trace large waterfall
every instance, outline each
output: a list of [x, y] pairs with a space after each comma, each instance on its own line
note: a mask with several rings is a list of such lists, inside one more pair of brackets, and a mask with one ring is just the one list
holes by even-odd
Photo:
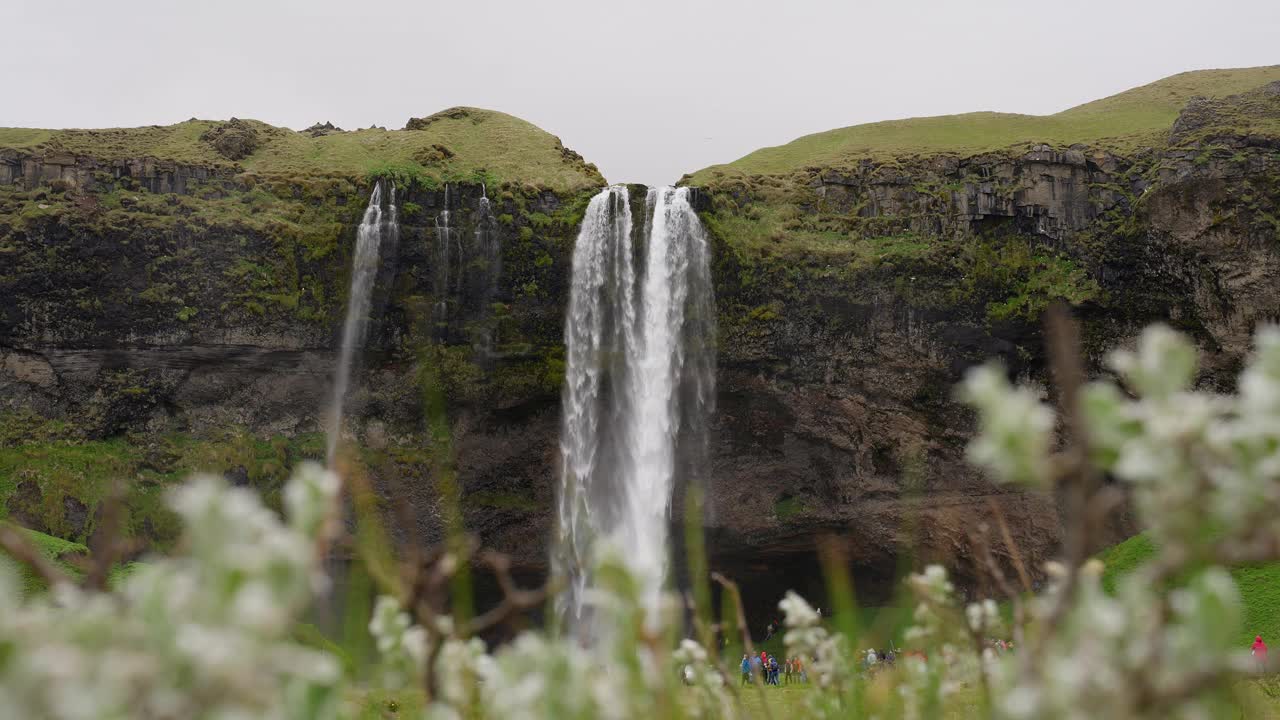
[[690, 201], [688, 188], [649, 189], [638, 243], [633, 242], [633, 219], [626, 187], [614, 186], [603, 191], [590, 201], [574, 250], [571, 293], [566, 320], [566, 371], [561, 438], [562, 463], [556, 567], [570, 582], [562, 607], [567, 623], [581, 633], [590, 634], [591, 563], [600, 541], [614, 544], [641, 583], [647, 608], [655, 611], [669, 564], [668, 530], [673, 489], [692, 478], [706, 449], [706, 424], [714, 399], [714, 314], [707, 239]]
[[342, 430], [343, 406], [350, 379], [354, 355], [364, 345], [374, 283], [378, 270], [380, 248], [384, 240], [393, 238], [398, 231], [398, 224], [394, 185], [390, 188], [388, 208], [384, 216], [382, 205], [382, 182], [375, 185], [357, 233], [357, 239], [353, 259], [346, 317], [343, 329], [339, 361], [335, 375], [328, 427], [327, 460], [332, 465]]

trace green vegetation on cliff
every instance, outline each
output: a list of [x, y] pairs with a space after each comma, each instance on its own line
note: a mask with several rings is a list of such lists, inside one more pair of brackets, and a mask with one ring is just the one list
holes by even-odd
[[[0, 127], [0, 147], [46, 156], [58, 154], [88, 156], [105, 162], [148, 159], [212, 168], [238, 169], [256, 176], [365, 178], [372, 175], [400, 175], [426, 182], [509, 182], [542, 187], [558, 191], [576, 191], [605, 184], [596, 168], [562, 145], [558, 138], [523, 120], [501, 112], [472, 108], [453, 108], [409, 123], [414, 129], [398, 130], [370, 129], [313, 135], [252, 121], [219, 122], [195, 119], [169, 126], [91, 130], [48, 130]], [[219, 133], [230, 127], [239, 133], [238, 142], [222, 142]]]
[[[722, 278], [728, 280], [719, 299], [721, 322], [726, 328], [763, 323], [793, 313], [799, 304], [817, 302], [829, 292], [837, 292], [843, 301], [868, 305], [886, 302], [891, 294], [917, 307], [942, 310], [983, 323], [1014, 321], [1034, 322], [1051, 301], [1062, 299], [1077, 304], [1102, 298], [1102, 290], [1078, 260], [1018, 233], [1010, 222], [997, 223], [987, 230], [949, 239], [919, 228], [931, 221], [930, 210], [915, 215], [866, 217], [853, 210], [844, 213], [823, 203], [802, 187], [773, 185], [764, 177], [749, 195], [715, 194], [712, 210], [703, 214], [704, 223], [718, 243]], [[930, 197], [931, 188], [921, 186], [920, 196]]]
[[197, 437], [179, 433], [148, 436], [118, 436], [101, 440], [83, 439], [73, 427], [56, 421], [44, 421], [29, 413], [0, 413], [0, 518], [7, 517], [23, 525], [71, 541], [87, 541], [93, 532], [98, 507], [110, 493], [113, 483], [121, 482], [126, 492], [126, 526], [130, 535], [163, 548], [175, 538], [178, 529], [162, 498], [166, 489], [196, 471], [227, 473], [259, 490], [271, 505], [279, 506], [279, 493], [289, 469], [301, 459], [323, 457], [325, 443], [319, 434], [264, 438], [256, 437], [240, 429], [231, 429], [212, 437]]
[[1044, 116], [986, 112], [885, 121], [837, 129], [805, 136], [784, 145], [759, 149], [731, 163], [709, 167], [692, 175], [691, 185], [712, 185], [719, 176], [782, 174], [809, 167], [841, 167], [864, 158], [881, 160], [909, 155], [949, 153], [971, 155], [1034, 143], [1064, 146], [1080, 142], [1121, 151], [1161, 143], [1184, 106], [1194, 96], [1217, 98], [1245, 92], [1280, 79], [1280, 65], [1251, 68], [1187, 72], [1055, 114]]

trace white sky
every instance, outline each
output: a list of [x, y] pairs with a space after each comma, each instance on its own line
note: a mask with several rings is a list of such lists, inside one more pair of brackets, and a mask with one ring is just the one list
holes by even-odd
[[0, 126], [100, 127], [174, 123], [189, 118], [243, 117], [299, 129], [325, 119], [343, 127], [402, 127], [407, 120], [459, 104], [486, 107], [518, 115], [559, 136], [616, 182], [668, 183], [688, 172], [811, 132], [882, 119], [983, 110], [1049, 113], [1189, 69], [1280, 64], [1280, 0], [844, 0], [383, 0], [379, 3], [287, 0], [0, 0]]

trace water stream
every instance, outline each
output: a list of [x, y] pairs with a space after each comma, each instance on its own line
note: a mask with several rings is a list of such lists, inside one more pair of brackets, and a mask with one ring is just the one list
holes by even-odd
[[433, 289], [436, 300], [433, 310], [437, 326], [447, 324], [448, 308], [447, 297], [450, 291], [450, 263], [452, 238], [451, 217], [449, 206], [450, 199], [449, 186], [445, 184], [443, 208], [436, 216], [435, 224], [436, 228], [436, 265]]
[[394, 186], [390, 186], [388, 207], [385, 215], [382, 208], [382, 183], [378, 182], [375, 186], [359, 227], [353, 259], [346, 318], [344, 323], [338, 364], [336, 369], [328, 422], [327, 461], [332, 466], [342, 431], [343, 407], [357, 350], [363, 347], [366, 335], [374, 283], [379, 267], [379, 252], [383, 241], [399, 231]]

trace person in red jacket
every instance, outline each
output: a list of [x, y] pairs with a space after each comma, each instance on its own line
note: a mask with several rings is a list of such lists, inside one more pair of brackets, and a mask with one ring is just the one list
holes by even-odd
[[1260, 672], [1264, 670], [1267, 663], [1267, 646], [1259, 634], [1255, 639], [1251, 647], [1251, 652], [1258, 670]]

